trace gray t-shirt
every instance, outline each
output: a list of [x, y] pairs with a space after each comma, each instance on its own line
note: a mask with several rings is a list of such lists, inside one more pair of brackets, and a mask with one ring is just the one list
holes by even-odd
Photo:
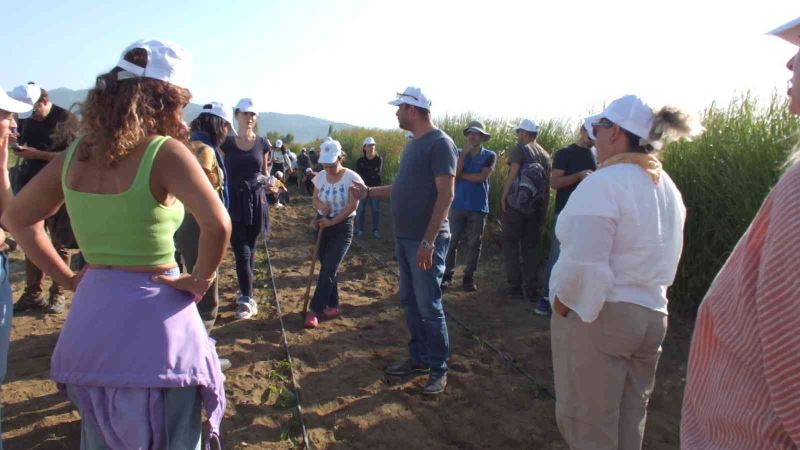
[[[401, 156], [399, 168], [391, 187], [391, 208], [396, 238], [422, 240], [432, 214], [437, 195], [435, 177], [446, 175], [456, 176], [457, 149], [451, 138], [441, 130], [436, 129], [408, 142]], [[439, 231], [449, 232], [449, 225], [446, 217]]]

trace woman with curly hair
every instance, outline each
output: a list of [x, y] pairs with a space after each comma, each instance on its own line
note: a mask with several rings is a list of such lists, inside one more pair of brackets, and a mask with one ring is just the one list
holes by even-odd
[[[4, 213], [2, 219], [38, 266], [76, 294], [52, 357], [51, 377], [77, 407], [82, 419], [81, 448], [199, 449], [201, 444], [201, 404], [205, 405], [210, 433], [206, 445], [217, 439], [225, 405], [223, 380], [216, 352], [195, 306], [214, 280], [214, 273], [223, 256], [231, 226], [224, 207], [186, 143], [189, 135], [181, 120], [181, 111], [192, 96], [186, 87], [190, 65], [188, 52], [173, 44], [154, 40], [136, 42], [125, 50], [115, 68], [98, 78], [82, 109], [82, 135], [35, 177]], [[59, 257], [43, 230], [41, 221], [55, 211], [65, 202], [76, 238], [89, 265], [77, 275]], [[180, 275], [174, 257], [173, 236], [184, 217], [184, 204], [200, 227], [197, 262], [192, 273]]]

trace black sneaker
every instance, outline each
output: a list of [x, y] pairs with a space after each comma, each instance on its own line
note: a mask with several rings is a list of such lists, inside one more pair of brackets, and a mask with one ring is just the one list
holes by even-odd
[[463, 279], [462, 287], [464, 291], [471, 292], [475, 292], [478, 290], [476, 285], [472, 279], [465, 279], [464, 281]]
[[61, 314], [65, 312], [66, 308], [66, 300], [63, 294], [57, 294], [51, 296], [48, 300], [48, 306], [46, 312], [48, 314]]
[[444, 373], [431, 373], [422, 391], [423, 395], [435, 396], [443, 393], [447, 384], [447, 376], [446, 372]]
[[13, 310], [15, 313], [25, 311], [31, 309], [39, 309], [44, 308], [48, 306], [48, 302], [44, 298], [41, 293], [37, 294], [32, 293], [28, 292], [24, 292], [13, 306]]
[[429, 373], [430, 369], [422, 363], [408, 359], [388, 366], [385, 371], [386, 375], [398, 376], [404, 376], [416, 373]]

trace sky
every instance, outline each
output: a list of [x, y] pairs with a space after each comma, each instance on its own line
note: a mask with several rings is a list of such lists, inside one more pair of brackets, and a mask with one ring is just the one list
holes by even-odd
[[98, 2], [94, 0], [40, 0], [25, 8], [2, 7], [3, 31], [7, 44], [0, 49], [0, 85], [7, 90], [31, 80], [48, 89], [63, 87], [82, 89], [92, 87], [96, 76], [114, 67], [123, 49], [139, 38], [169, 39], [187, 48], [193, 56], [193, 78], [190, 86], [195, 104], [214, 100], [233, 104], [243, 97], [252, 97], [263, 111], [307, 115], [363, 126], [396, 128], [395, 108], [385, 104], [408, 85], [419, 86], [432, 101], [433, 116], [471, 112], [485, 118], [580, 119], [623, 94], [637, 94], [654, 108], [669, 103], [699, 112], [714, 101], [723, 102], [747, 90], [766, 97], [776, 90], [783, 96], [790, 74], [784, 65], [797, 48], [764, 33], [800, 15], [797, 0], [726, 1], [710, 0], [578, 0], [534, 1], [406, 0], [402, 2], [374, 0], [325, 1], [319, 0], [135, 0], [123, 2]]

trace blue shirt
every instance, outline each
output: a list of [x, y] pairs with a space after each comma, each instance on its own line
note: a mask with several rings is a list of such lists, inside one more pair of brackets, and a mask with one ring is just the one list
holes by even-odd
[[[489, 182], [488, 178], [482, 182], [475, 182], [458, 178], [455, 184], [455, 194], [452, 206], [453, 209], [458, 209], [478, 212], [489, 213], [489, 208], [488, 196], [489, 188]], [[496, 161], [496, 153], [483, 147], [476, 156], [466, 155], [463, 162], [462, 174], [480, 174], [484, 168], [493, 168]], [[464, 151], [459, 150], [459, 155]]]
[[[391, 208], [396, 238], [422, 240], [431, 217], [438, 192], [434, 179], [439, 176], [455, 176], [457, 156], [457, 150], [451, 138], [441, 130], [436, 129], [407, 143], [401, 156], [399, 168], [391, 187]], [[445, 217], [439, 232], [449, 232], [449, 223]]]

